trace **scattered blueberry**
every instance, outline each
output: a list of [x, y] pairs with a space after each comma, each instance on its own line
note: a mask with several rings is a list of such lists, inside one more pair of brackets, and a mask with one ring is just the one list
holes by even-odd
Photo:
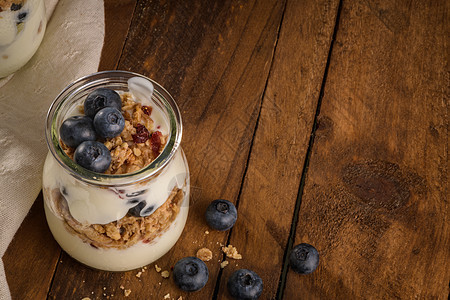
[[186, 291], [195, 291], [199, 290], [204, 287], [208, 280], [209, 274], [208, 268], [205, 263], [201, 260], [195, 257], [185, 257], [176, 263], [173, 269], [173, 274], [174, 280], [176, 284], [181, 290]]
[[258, 299], [262, 293], [263, 289], [263, 282], [261, 278], [254, 272], [250, 270], [246, 269], [241, 269], [234, 272], [230, 277], [227, 283], [227, 287], [230, 294], [236, 299], [242, 300], [253, 299]]
[[295, 246], [291, 252], [289, 258], [289, 262], [292, 269], [296, 272], [300, 274], [309, 274], [313, 272], [317, 267], [319, 263], [319, 254], [317, 250], [311, 245], [306, 243], [302, 243]]
[[223, 231], [227, 230], [233, 227], [237, 219], [237, 212], [236, 208], [232, 202], [222, 199], [218, 199], [211, 202], [207, 209], [205, 214], [206, 220], [209, 226], [214, 229], [218, 230]]
[[84, 111], [85, 115], [91, 118], [94, 118], [98, 111], [106, 107], [114, 107], [120, 111], [122, 104], [120, 96], [116, 91], [110, 89], [104, 88], [99, 88], [90, 93], [87, 97], [84, 103]]
[[95, 130], [100, 137], [107, 138], [112, 138], [117, 136], [121, 133], [124, 128], [125, 124], [125, 120], [123, 116], [120, 111], [115, 108], [111, 107], [105, 107], [99, 111], [95, 116], [93, 122]]
[[147, 202], [143, 201], [141, 202], [140, 202], [135, 206], [129, 210], [129, 214], [136, 217], [145, 217], [150, 215], [154, 210], [154, 206], [149, 206], [148, 208], [144, 209], [145, 205], [146, 207], [146, 203]]
[[74, 161], [81, 166], [89, 170], [96, 172], [102, 173], [106, 171], [109, 167], [111, 162], [111, 157], [110, 152], [106, 146], [100, 142], [94, 141], [85, 141], [78, 146], [75, 151], [74, 156]]
[[85, 116], [74, 116], [65, 120], [62, 124], [60, 128], [60, 137], [63, 142], [69, 147], [76, 148], [80, 144], [85, 141], [92, 141], [96, 140], [96, 133], [91, 119]]

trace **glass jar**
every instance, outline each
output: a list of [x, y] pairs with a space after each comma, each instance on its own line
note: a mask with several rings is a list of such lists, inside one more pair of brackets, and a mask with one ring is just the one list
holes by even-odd
[[[156, 260], [172, 248], [181, 234], [188, 215], [190, 180], [187, 162], [181, 146], [182, 126], [179, 109], [170, 94], [157, 83], [141, 75], [123, 71], [107, 71], [93, 74], [80, 79], [69, 85], [59, 94], [50, 107], [46, 122], [46, 138], [49, 149], [43, 172], [43, 189], [45, 213], [50, 230], [58, 243], [69, 255], [84, 264], [97, 269], [112, 271], [123, 271], [139, 268]], [[151, 117], [157, 122], [166, 122], [167, 136], [166, 143], [162, 151], [149, 165], [131, 173], [114, 175], [92, 172], [76, 164], [65, 152], [60, 142], [59, 129], [63, 121], [82, 105], [88, 94], [98, 88], [110, 88], [121, 94], [129, 92], [129, 79], [153, 83], [154, 91], [151, 95], [152, 107]], [[140, 204], [140, 215], [129, 213]]]
[[37, 50], [43, 38], [46, 27], [46, 16], [44, 0], [16, 0], [11, 3], [11, 1], [0, 1], [0, 78], [5, 77], [15, 72], [27, 63]]

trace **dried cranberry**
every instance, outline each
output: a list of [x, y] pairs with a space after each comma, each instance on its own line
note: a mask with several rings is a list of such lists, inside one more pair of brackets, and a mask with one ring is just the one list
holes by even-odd
[[152, 151], [155, 157], [159, 155], [160, 151], [159, 152], [161, 145], [161, 139], [162, 133], [159, 131], [154, 131], [151, 137]]
[[149, 116], [151, 115], [152, 111], [152, 107], [148, 106], [142, 106], [142, 108], [141, 108], [144, 113]]
[[133, 141], [136, 143], [145, 143], [149, 138], [149, 132], [145, 126], [143, 125], [139, 124], [135, 127], [136, 129], [136, 134], [132, 135]]

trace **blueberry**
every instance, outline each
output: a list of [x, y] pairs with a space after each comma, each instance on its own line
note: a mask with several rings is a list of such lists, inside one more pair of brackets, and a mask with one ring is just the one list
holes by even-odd
[[80, 144], [85, 141], [92, 141], [96, 140], [96, 133], [91, 119], [85, 116], [74, 116], [65, 120], [62, 124], [60, 128], [60, 137], [63, 142], [68, 146], [72, 148], [76, 148]]
[[28, 14], [27, 12], [21, 12], [23, 13], [18, 14], [17, 19], [18, 19], [17, 23], [18, 21], [18, 24], [23, 23], [25, 20]]
[[147, 190], [142, 190], [134, 192], [130, 193], [128, 193], [127, 192], [126, 197], [136, 197], [141, 195], [147, 192]]
[[81, 166], [89, 170], [96, 172], [102, 173], [106, 171], [109, 167], [111, 162], [111, 157], [110, 152], [106, 146], [100, 142], [94, 141], [85, 141], [78, 146], [75, 151], [74, 156], [74, 161]]
[[130, 204], [134, 204], [136, 205], [140, 202], [142, 201], [138, 198], [133, 198], [126, 201], [128, 202], [126, 203]]
[[195, 257], [185, 257], [176, 263], [173, 269], [173, 274], [174, 280], [176, 284], [181, 290], [186, 291], [195, 291], [199, 290], [205, 286], [208, 280], [209, 274], [208, 268], [205, 263], [201, 260]]
[[125, 125], [125, 121], [123, 116], [120, 111], [115, 108], [111, 107], [105, 107], [99, 111], [95, 116], [93, 122], [95, 130], [100, 137], [107, 138], [112, 138], [118, 136], [123, 130]]
[[207, 209], [205, 214], [206, 220], [209, 226], [214, 229], [218, 230], [223, 231], [227, 230], [233, 227], [237, 219], [237, 212], [236, 208], [232, 202], [222, 199], [218, 199], [211, 202]]
[[106, 107], [113, 107], [120, 111], [122, 106], [121, 99], [119, 95], [116, 91], [110, 89], [104, 88], [99, 88], [90, 93], [87, 97], [84, 103], [84, 111], [85, 115], [93, 119], [97, 112]]
[[154, 210], [154, 206], [149, 206], [148, 208], [144, 209], [145, 205], [146, 207], [146, 202], [144, 201], [140, 202], [137, 205], [130, 209], [128, 213], [136, 217], [145, 217], [150, 215]]
[[313, 272], [317, 267], [319, 263], [319, 254], [317, 250], [311, 245], [306, 243], [302, 243], [295, 246], [292, 250], [289, 257], [289, 262], [292, 269], [296, 272], [300, 274], [309, 274]]
[[13, 3], [10, 8], [11, 11], [16, 11], [21, 9], [22, 8], [22, 4], [21, 3], [17, 4]]
[[232, 274], [228, 280], [227, 285], [228, 290], [231, 295], [236, 299], [242, 300], [251, 299], [258, 299], [262, 293], [263, 289], [263, 282], [261, 278], [254, 272], [250, 270], [246, 269], [241, 269], [236, 271]]

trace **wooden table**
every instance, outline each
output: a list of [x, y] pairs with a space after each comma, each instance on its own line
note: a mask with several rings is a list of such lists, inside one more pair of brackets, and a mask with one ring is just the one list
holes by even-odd
[[[136, 271], [117, 273], [96, 271], [80, 265], [61, 250], [50, 234], [43, 213], [42, 195], [38, 198], [4, 257], [7, 279], [14, 299], [107, 299], [124, 299], [123, 287], [132, 291], [128, 299], [162, 299], [170, 292], [170, 299], [229, 299], [225, 281], [237, 268], [248, 268], [257, 272], [264, 281], [263, 299], [448, 299], [450, 277], [450, 233], [448, 187], [449, 1], [390, 1], [286, 0], [174, 1], [106, 0], [106, 38], [100, 68], [131, 70], [151, 77], [168, 89], [179, 104], [184, 122], [183, 147], [190, 165], [192, 195], [188, 222], [178, 244], [156, 264], [167, 270], [183, 257], [195, 254], [200, 247], [208, 247], [214, 252], [213, 260], [207, 263], [210, 273], [209, 281], [201, 291], [189, 294], [178, 289], [171, 278], [164, 280], [151, 264], [139, 279]], [[232, 231], [220, 232], [208, 229], [203, 217], [206, 206], [215, 198], [230, 199], [238, 208], [238, 220]], [[312, 275], [298, 275], [288, 268], [287, 255], [292, 246], [301, 242], [311, 243], [320, 251], [320, 265]], [[234, 245], [244, 258], [221, 269], [220, 243]]]

